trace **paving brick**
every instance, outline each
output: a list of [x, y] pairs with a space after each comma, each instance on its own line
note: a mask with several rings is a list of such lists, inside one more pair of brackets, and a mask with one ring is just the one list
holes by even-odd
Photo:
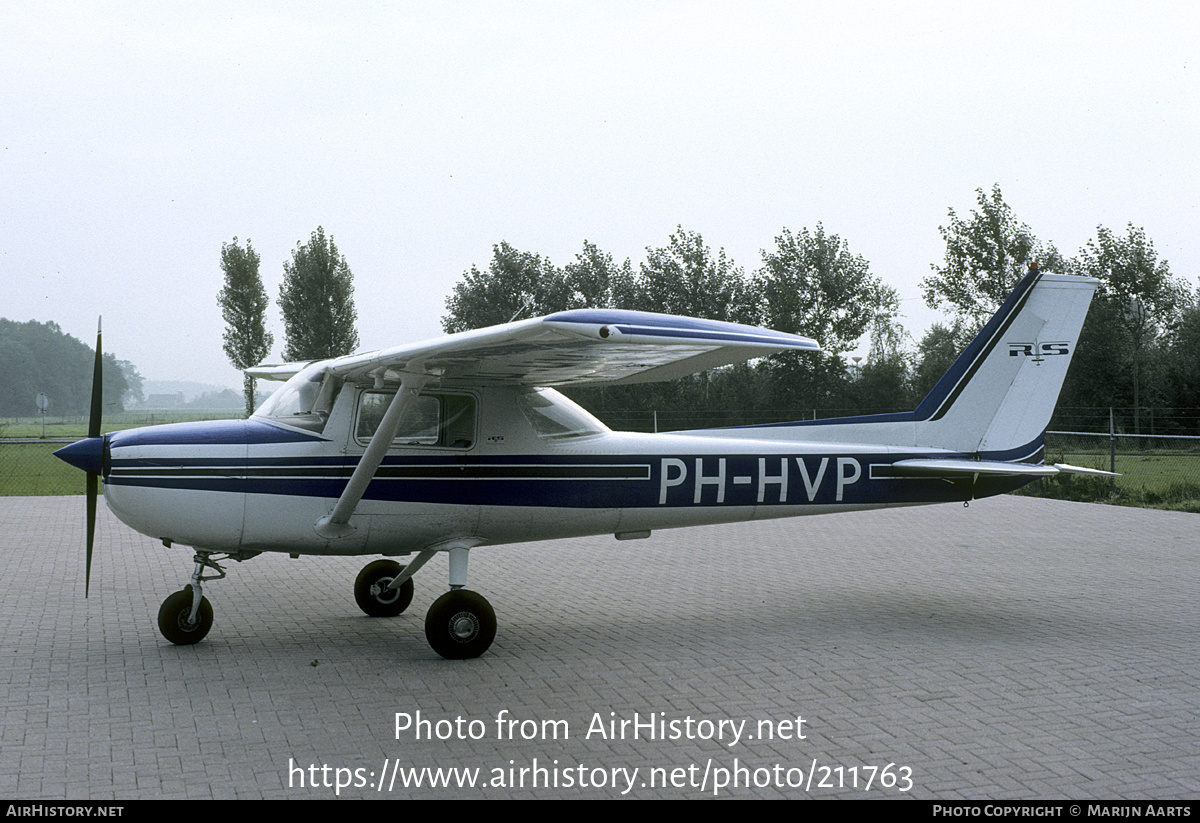
[[[1200, 519], [1195, 515], [1002, 496], [962, 506], [922, 507], [662, 532], [633, 544], [593, 537], [478, 550], [472, 555], [471, 584], [494, 602], [500, 625], [494, 648], [475, 661], [441, 661], [423, 640], [423, 613], [446, 585], [446, 560], [439, 557], [417, 576], [414, 605], [398, 619], [367, 619], [353, 605], [352, 580], [367, 559], [262, 557], [229, 567], [229, 578], [205, 586], [217, 616], [210, 637], [195, 647], [172, 647], [157, 632], [157, 607], [192, 571], [188, 548], [167, 548], [126, 528], [101, 507], [91, 599], [83, 600], [83, 498], [2, 498], [0, 511], [0, 796], [28, 799], [330, 798], [337, 773], [369, 784], [342, 788], [341, 797], [620, 797], [612, 769], [639, 769], [630, 797], [712, 796], [716, 776], [749, 776], [751, 785], [721, 791], [729, 797], [862, 797], [863, 767], [911, 767], [911, 792], [873, 782], [869, 796], [979, 799], [1200, 797], [1200, 604]], [[404, 767], [479, 769], [486, 788], [388, 787], [395, 762]], [[419, 711], [429, 721], [479, 721], [483, 739], [395, 739], [394, 714]], [[593, 719], [632, 719], [635, 713], [677, 722], [692, 740], [586, 734]], [[723, 720], [746, 721], [745, 731], [803, 715], [805, 739], [694, 739]], [[567, 720], [570, 739], [497, 739], [499, 711], [516, 721]], [[812, 789], [787, 787], [787, 776], [807, 778], [816, 763]], [[566, 786], [580, 771], [603, 788]], [[552, 782], [530, 786], [534, 760]]]

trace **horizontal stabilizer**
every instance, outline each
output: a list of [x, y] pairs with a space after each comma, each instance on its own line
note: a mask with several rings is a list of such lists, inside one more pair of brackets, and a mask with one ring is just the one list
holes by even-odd
[[1093, 476], [1116, 477], [1121, 476], [1120, 473], [1116, 473], [1097, 469], [1081, 467], [1063, 463], [1057, 463], [1053, 465], [1062, 473]]
[[1121, 475], [1101, 470], [1079, 467], [1061, 463], [1052, 465], [995, 461], [980, 461], [965, 459], [911, 459], [894, 462], [890, 468], [889, 475], [903, 477], [945, 477], [950, 478], [971, 475], [1042, 477], [1066, 474], [1115, 477]]
[[999, 461], [978, 461], [966, 459], [912, 459], [898, 461], [892, 464], [890, 473], [896, 476], [958, 477], [965, 475], [1020, 476], [1052, 476], [1058, 474], [1059, 470], [1053, 466], [1025, 463], [1011, 463]]

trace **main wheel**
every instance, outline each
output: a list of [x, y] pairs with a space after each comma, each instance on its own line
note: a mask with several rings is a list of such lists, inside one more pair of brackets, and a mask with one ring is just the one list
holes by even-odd
[[494, 640], [497, 626], [494, 610], [488, 601], [480, 594], [463, 589], [446, 592], [434, 602], [427, 613], [425, 628], [427, 639], [433, 650], [446, 659], [466, 659], [478, 657], [488, 649]]
[[206, 597], [201, 597], [200, 607], [193, 623], [190, 618], [193, 602], [193, 592], [190, 584], [185, 589], [174, 593], [165, 599], [160, 608], [158, 619], [159, 628], [164, 638], [177, 645], [189, 645], [197, 643], [205, 637], [211, 628], [213, 621], [213, 609]]
[[394, 561], [383, 559], [372, 562], [362, 569], [356, 579], [354, 589], [356, 603], [368, 616], [381, 617], [397, 616], [406, 610], [412, 601], [414, 594], [414, 586], [411, 578], [395, 589], [389, 589], [388, 585], [405, 568]]

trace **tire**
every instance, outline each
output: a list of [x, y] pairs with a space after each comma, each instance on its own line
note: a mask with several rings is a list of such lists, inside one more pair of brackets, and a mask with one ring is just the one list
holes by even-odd
[[158, 616], [158, 623], [160, 631], [164, 638], [176, 645], [191, 645], [197, 643], [206, 637], [213, 623], [213, 609], [206, 597], [201, 597], [200, 606], [195, 624], [189, 622], [193, 601], [193, 588], [189, 584], [186, 588], [167, 597], [162, 604]]
[[492, 645], [497, 629], [495, 613], [489, 602], [481, 595], [475, 592], [461, 589], [448, 592], [437, 599], [428, 611], [425, 624], [426, 638], [435, 652], [447, 659], [471, 659], [481, 655]]
[[387, 584], [405, 568], [394, 561], [383, 559], [370, 563], [361, 570], [355, 581], [354, 592], [356, 602], [365, 614], [375, 617], [394, 617], [404, 612], [411, 603], [414, 595], [414, 585], [411, 578], [403, 583], [397, 590], [387, 590]]

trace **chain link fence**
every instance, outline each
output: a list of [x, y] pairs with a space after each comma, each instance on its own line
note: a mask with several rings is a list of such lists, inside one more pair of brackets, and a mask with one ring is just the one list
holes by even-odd
[[1106, 432], [1048, 431], [1046, 437], [1045, 463], [1059, 462], [1120, 473], [1116, 478], [1063, 475], [1042, 479], [1022, 489], [1019, 493], [1062, 499], [1167, 508], [1200, 513], [1200, 436], [1172, 435], [1140, 435]]
[[74, 441], [79, 438], [55, 439], [33, 439], [5, 438], [0, 440], [0, 496], [43, 496], [84, 494], [86, 481], [84, 473], [53, 456], [54, 451]]

